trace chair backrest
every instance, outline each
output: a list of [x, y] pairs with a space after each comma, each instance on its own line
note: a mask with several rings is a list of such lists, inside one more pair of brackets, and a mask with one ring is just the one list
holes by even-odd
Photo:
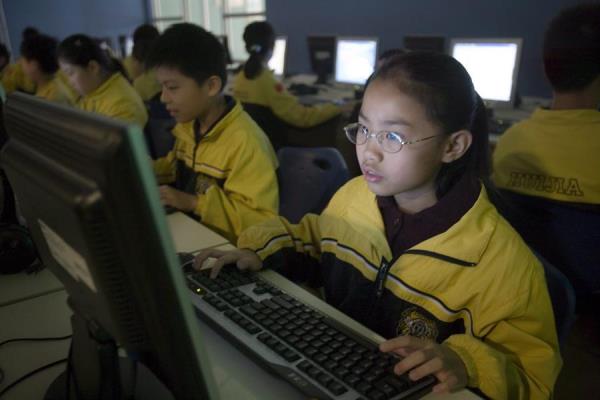
[[600, 291], [600, 213], [577, 208], [568, 204], [560, 203], [537, 197], [523, 195], [504, 190], [501, 195], [508, 205], [502, 213], [505, 217], [521, 235], [527, 244], [546, 259], [566, 276], [574, 287], [578, 302], [582, 304], [595, 292]]
[[546, 281], [554, 313], [555, 321], [559, 343], [562, 346], [565, 342], [575, 320], [575, 313], [576, 301], [575, 292], [570, 282], [564, 274], [536, 252], [536, 255], [544, 267]]
[[293, 223], [297, 223], [306, 213], [320, 213], [325, 207], [333, 195], [349, 178], [349, 174], [345, 161], [337, 149], [324, 147], [316, 148], [283, 147], [277, 153], [279, 164], [278, 175], [280, 198], [280, 214]]
[[271, 108], [253, 103], [243, 103], [243, 108], [265, 133], [269, 139], [275, 151], [284, 146], [285, 140], [285, 135], [288, 127], [283, 121], [274, 114]]
[[145, 138], [152, 158], [156, 159], [164, 156], [172, 149], [174, 142], [174, 138], [171, 131], [176, 122], [170, 115], [163, 104], [160, 100], [160, 92], [146, 103], [149, 118], [144, 129]]

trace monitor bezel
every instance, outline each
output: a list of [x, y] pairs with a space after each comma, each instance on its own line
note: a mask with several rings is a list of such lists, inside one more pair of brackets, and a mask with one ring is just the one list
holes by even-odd
[[518, 37], [506, 38], [470, 38], [461, 37], [457, 38], [451, 38], [448, 49], [449, 55], [454, 57], [454, 46], [457, 44], [467, 44], [472, 43], [476, 44], [481, 43], [508, 43], [517, 45], [517, 53], [516, 55], [512, 73], [512, 85], [509, 100], [504, 100], [486, 99], [482, 98], [487, 106], [493, 108], [510, 108], [514, 107], [515, 103], [517, 87], [517, 83], [520, 66], [523, 41], [523, 39]]
[[375, 42], [375, 51], [373, 67], [374, 66], [373, 72], [376, 66], [379, 47], [379, 38], [372, 36], [336, 36], [335, 44], [333, 78], [336, 83], [341, 85], [356, 86], [362, 87], [367, 83], [368, 76], [363, 83], [358, 83], [339, 80], [337, 76], [338, 62], [338, 46], [341, 41], [368, 41]]

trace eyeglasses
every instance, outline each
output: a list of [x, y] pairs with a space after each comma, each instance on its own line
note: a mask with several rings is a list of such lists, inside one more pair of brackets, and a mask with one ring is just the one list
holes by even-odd
[[385, 152], [392, 153], [396, 153], [400, 151], [404, 145], [407, 145], [427, 140], [440, 135], [435, 135], [419, 139], [408, 141], [402, 138], [401, 134], [390, 131], [382, 131], [370, 133], [366, 127], [359, 123], [353, 123], [344, 127], [344, 129], [346, 136], [351, 143], [358, 145], [363, 145], [372, 137], [374, 137]]

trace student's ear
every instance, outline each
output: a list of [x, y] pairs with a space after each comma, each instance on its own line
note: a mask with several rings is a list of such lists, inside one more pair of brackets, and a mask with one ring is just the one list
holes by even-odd
[[208, 78], [206, 83], [208, 90], [208, 95], [212, 97], [212, 96], [216, 96], [217, 94], [221, 92], [222, 85], [222, 81], [220, 77], [213, 75]]
[[472, 142], [472, 135], [470, 131], [466, 130], [461, 130], [451, 134], [446, 142], [442, 159], [442, 162], [447, 163], [453, 162], [463, 156], [467, 151], [470, 147]]

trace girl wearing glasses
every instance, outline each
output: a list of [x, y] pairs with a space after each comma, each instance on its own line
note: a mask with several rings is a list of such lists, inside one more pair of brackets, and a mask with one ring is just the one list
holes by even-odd
[[216, 275], [224, 263], [235, 263], [242, 269], [274, 268], [294, 280], [322, 286], [328, 302], [389, 340], [380, 345], [380, 351], [398, 353], [403, 359], [393, 367], [397, 374], [407, 374], [412, 381], [432, 374], [438, 379], [433, 392], [445, 392], [469, 387], [491, 398], [525, 398], [538, 399], [550, 397], [561, 364], [552, 309], [541, 264], [490, 201], [488, 185], [489, 165], [487, 127], [485, 109], [465, 69], [453, 58], [440, 54], [414, 52], [392, 58], [376, 71], [367, 86], [358, 122], [346, 127], [347, 138], [354, 144], [363, 175], [352, 180], [339, 190], [321, 215], [307, 215], [295, 226], [280, 218], [249, 228], [239, 238], [237, 252], [205, 251], [198, 256], [197, 266], [209, 256], [217, 258], [212, 274]]

